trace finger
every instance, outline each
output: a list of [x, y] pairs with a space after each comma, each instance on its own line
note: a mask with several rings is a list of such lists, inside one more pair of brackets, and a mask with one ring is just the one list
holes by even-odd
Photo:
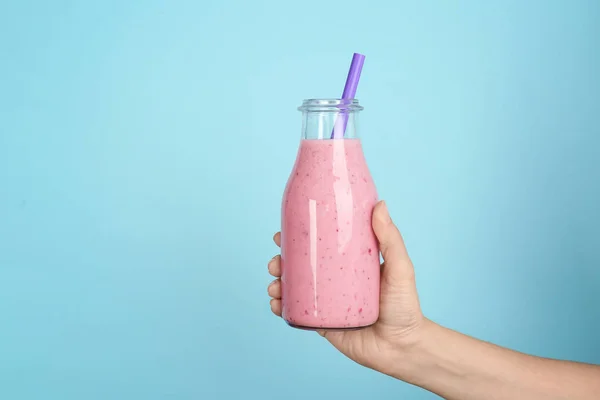
[[268, 264], [268, 270], [271, 275], [278, 278], [281, 277], [281, 256], [277, 255], [270, 260]]
[[280, 279], [276, 279], [269, 285], [267, 289], [268, 293], [269, 296], [275, 299], [280, 299], [281, 297], [281, 283]]
[[270, 302], [271, 310], [275, 315], [280, 316], [281, 316], [282, 310], [281, 300], [279, 299], [272, 299]]
[[392, 281], [408, 279], [414, 276], [414, 270], [403, 240], [400, 232], [393, 222], [390, 216], [385, 202], [381, 201], [375, 207], [373, 214], [373, 228], [379, 242], [381, 252], [385, 262], [385, 268], [389, 270], [389, 277]]
[[275, 243], [278, 247], [281, 247], [281, 232], [277, 232], [274, 236], [273, 239]]

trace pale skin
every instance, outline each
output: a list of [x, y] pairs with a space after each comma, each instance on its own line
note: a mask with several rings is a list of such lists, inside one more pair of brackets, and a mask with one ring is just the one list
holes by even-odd
[[[381, 202], [376, 205], [373, 215], [373, 229], [378, 239], [384, 261], [381, 277], [380, 316], [378, 321], [371, 327], [353, 331], [319, 331], [334, 347], [351, 359], [362, 365], [423, 388], [450, 400], [492, 399], [503, 400], [525, 399], [529, 400], [544, 399], [595, 400], [600, 399], [600, 366], [575, 362], [549, 359], [527, 355], [478, 340], [443, 327], [427, 319], [421, 312], [415, 282], [415, 273], [400, 233], [390, 217], [385, 203]], [[271, 309], [274, 314], [281, 316], [281, 269], [280, 256], [276, 256], [268, 264], [269, 273], [277, 278], [268, 287]], [[280, 247], [280, 233], [274, 235], [274, 242]]]

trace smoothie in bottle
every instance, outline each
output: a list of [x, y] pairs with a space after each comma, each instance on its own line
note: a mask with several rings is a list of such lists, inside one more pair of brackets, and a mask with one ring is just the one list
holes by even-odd
[[[380, 276], [379, 249], [371, 224], [372, 213], [378, 198], [375, 186], [368, 169], [357, 130], [357, 115], [362, 109], [357, 100], [351, 99], [306, 100], [300, 108], [303, 114], [302, 136], [296, 160], [284, 193], [282, 207], [282, 316], [290, 326], [308, 329], [354, 329], [371, 325], [378, 319]], [[332, 137], [331, 132], [339, 128], [342, 124], [343, 134]]]

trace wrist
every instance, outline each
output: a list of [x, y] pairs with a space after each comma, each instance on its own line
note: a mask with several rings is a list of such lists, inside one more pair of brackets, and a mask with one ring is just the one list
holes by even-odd
[[416, 384], [420, 381], [419, 377], [423, 375], [429, 355], [439, 333], [443, 328], [429, 319], [424, 318], [421, 324], [405, 337], [392, 339], [389, 345], [389, 356], [381, 372], [409, 383]]

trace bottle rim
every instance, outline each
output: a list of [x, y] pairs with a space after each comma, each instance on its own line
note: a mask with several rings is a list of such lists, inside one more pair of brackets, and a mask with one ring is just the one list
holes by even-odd
[[338, 112], [342, 111], [347, 112], [353, 112], [362, 111], [364, 108], [359, 103], [358, 99], [349, 99], [327, 98], [315, 98], [311, 99], [305, 99], [300, 107], [297, 109], [302, 112]]

